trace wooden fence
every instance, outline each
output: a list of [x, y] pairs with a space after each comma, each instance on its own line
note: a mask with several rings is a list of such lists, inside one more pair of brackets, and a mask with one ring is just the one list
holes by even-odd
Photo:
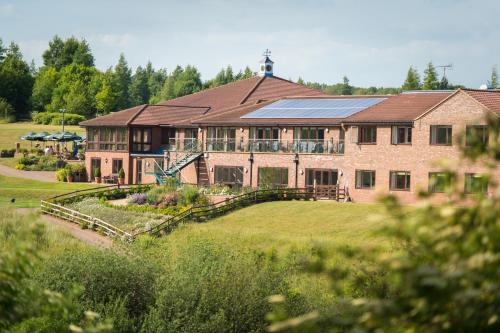
[[343, 189], [339, 189], [337, 186], [309, 188], [295, 188], [261, 189], [249, 192], [215, 203], [204, 206], [193, 206], [175, 215], [168, 218], [147, 230], [131, 234], [95, 217], [89, 216], [63, 206], [64, 203], [71, 202], [80, 198], [90, 196], [98, 196], [112, 193], [120, 190], [119, 194], [145, 189], [148, 185], [111, 185], [76, 191], [52, 197], [41, 201], [41, 208], [42, 212], [79, 224], [87, 224], [91, 229], [99, 228], [107, 235], [119, 237], [123, 239], [130, 240], [141, 234], [161, 235], [168, 234], [180, 224], [193, 221], [198, 222], [203, 222], [234, 210], [262, 202], [296, 200], [306, 200], [324, 198], [339, 200], [344, 194]]

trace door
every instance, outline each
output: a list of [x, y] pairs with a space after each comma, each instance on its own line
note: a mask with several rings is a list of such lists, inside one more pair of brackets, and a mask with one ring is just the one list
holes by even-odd
[[192, 150], [197, 148], [197, 134], [198, 130], [196, 129], [190, 128], [186, 128], [184, 131], [184, 149], [187, 150]]
[[136, 183], [138, 184], [142, 184], [142, 161], [141, 159], [137, 159], [136, 162]]
[[176, 147], [175, 140], [176, 133], [176, 129], [174, 128], [162, 128], [161, 131], [161, 140], [162, 146], [168, 147], [167, 148], [167, 149], [172, 150]]
[[336, 195], [336, 188], [338, 177], [338, 171], [335, 169], [306, 169], [306, 188], [313, 190], [316, 184], [316, 191], [317, 197], [335, 199]]

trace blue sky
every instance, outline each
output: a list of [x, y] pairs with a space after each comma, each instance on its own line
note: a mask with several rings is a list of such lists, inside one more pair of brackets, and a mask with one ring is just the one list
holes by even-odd
[[19, 43], [25, 57], [41, 65], [41, 54], [55, 34], [64, 37], [74, 36], [85, 39], [89, 42], [99, 68], [104, 69], [115, 64], [122, 51], [132, 68], [151, 60], [155, 67], [166, 67], [169, 71], [177, 64], [192, 64], [198, 67], [204, 79], [209, 79], [222, 67], [229, 64], [238, 69], [248, 65], [255, 70], [263, 50], [270, 48], [275, 65], [275, 75], [295, 80], [300, 76], [306, 80], [330, 83], [339, 82], [343, 75], [347, 75], [354, 86], [400, 86], [409, 66], [414, 64], [421, 73], [427, 62], [432, 61], [436, 65], [452, 63], [453, 67], [448, 76], [450, 82], [464, 84], [470, 87], [478, 87], [489, 78], [492, 66], [500, 63], [500, 1], [496, 0], [348, 1], [305, 0], [199, 1], [129, 1], [99, 0], [73, 1], [0, 0], [0, 36], [6, 44], [13, 40]]

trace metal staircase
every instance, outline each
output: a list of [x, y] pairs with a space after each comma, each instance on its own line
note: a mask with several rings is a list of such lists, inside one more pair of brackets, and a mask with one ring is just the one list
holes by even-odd
[[165, 184], [165, 179], [169, 177], [176, 177], [177, 173], [178, 173], [185, 167], [200, 157], [204, 153], [192, 151], [187, 153], [184, 157], [171, 163], [168, 168], [164, 169], [158, 166], [162, 173], [155, 173], [155, 177], [158, 183], [162, 185]]

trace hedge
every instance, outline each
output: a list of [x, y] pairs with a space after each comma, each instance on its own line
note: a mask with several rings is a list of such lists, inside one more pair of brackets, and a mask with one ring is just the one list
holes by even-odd
[[[39, 112], [32, 116], [34, 124], [56, 125], [60, 125], [62, 122], [62, 113]], [[77, 125], [86, 119], [84, 116], [77, 114], [65, 113], [64, 115], [65, 125]]]

